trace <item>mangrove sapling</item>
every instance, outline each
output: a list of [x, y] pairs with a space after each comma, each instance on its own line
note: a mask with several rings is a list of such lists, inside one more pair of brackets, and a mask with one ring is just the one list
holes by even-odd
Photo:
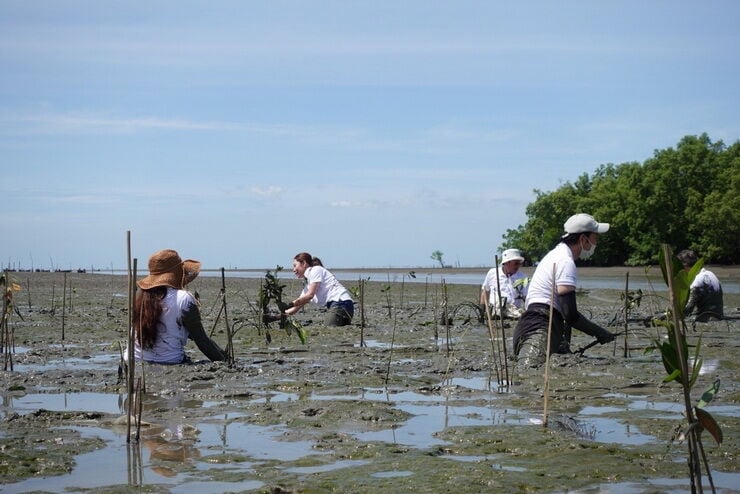
[[225, 270], [222, 266], [221, 271], [221, 279], [222, 283], [220, 291], [220, 297], [222, 301], [222, 307], [219, 316], [222, 312], [224, 315], [224, 320], [227, 333], [227, 344], [226, 351], [227, 361], [229, 365], [233, 365], [235, 361], [231, 326], [229, 324], [226, 295]]
[[10, 317], [14, 311], [20, 318], [20, 314], [14, 302], [14, 293], [21, 290], [21, 286], [10, 277], [6, 269], [0, 277], [0, 286], [2, 286], [3, 299], [2, 318], [0, 321], [0, 349], [2, 349], [4, 362], [3, 366], [3, 370], [8, 371], [13, 371], [13, 359], [12, 355], [14, 352], [14, 331], [10, 323]]
[[265, 337], [268, 344], [271, 342], [272, 338], [269, 328], [268, 318], [270, 315], [269, 305], [271, 301], [274, 301], [281, 313], [279, 323], [279, 327], [285, 330], [288, 337], [292, 333], [296, 333], [303, 345], [307, 340], [307, 333], [301, 324], [287, 317], [282, 309], [286, 304], [282, 301], [283, 289], [286, 287], [278, 281], [278, 274], [283, 268], [278, 265], [274, 271], [267, 270], [258, 295], [258, 303], [262, 316], [262, 320], [265, 324]]
[[682, 386], [685, 415], [687, 423], [680, 436], [687, 439], [689, 457], [688, 462], [692, 493], [703, 492], [702, 477], [702, 463], [713, 493], [716, 491], [702, 442], [701, 433], [706, 429], [719, 445], [722, 441], [722, 431], [712, 415], [704, 409], [718, 391], [720, 383], [717, 379], [704, 394], [695, 407], [691, 404], [691, 392], [699, 376], [703, 361], [700, 356], [701, 334], [696, 341], [693, 358], [688, 357], [689, 348], [684, 310], [689, 294], [691, 284], [705, 262], [701, 259], [687, 271], [675, 260], [671, 248], [665, 244], [660, 253], [660, 264], [664, 280], [668, 287], [670, 305], [667, 318], [655, 320], [655, 324], [664, 327], [667, 331], [666, 339], [656, 338], [652, 347], [660, 351], [663, 364], [667, 374], [663, 382], [677, 382]]

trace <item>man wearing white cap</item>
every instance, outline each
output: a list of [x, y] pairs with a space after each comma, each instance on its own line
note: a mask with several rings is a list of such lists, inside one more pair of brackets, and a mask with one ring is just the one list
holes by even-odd
[[513, 337], [514, 349], [518, 365], [524, 367], [535, 367], [544, 363], [548, 348], [547, 338], [551, 299], [553, 304], [553, 316], [549, 352], [569, 353], [567, 326], [571, 326], [596, 338], [602, 345], [614, 340], [614, 335], [605, 329], [587, 319], [577, 310], [575, 293], [577, 282], [575, 259], [589, 259], [593, 254], [598, 242], [599, 235], [609, 230], [609, 223], [598, 223], [591, 215], [580, 213], [570, 217], [564, 224], [564, 234], [556, 247], [546, 254], [536, 269], [529, 285], [525, 312], [517, 324]]
[[[519, 319], [523, 313], [529, 279], [519, 270], [524, 261], [522, 253], [517, 249], [507, 249], [502, 253], [501, 264], [498, 269], [492, 267], [488, 272], [482, 286], [481, 299], [481, 305], [488, 301], [492, 309], [492, 316], [499, 316], [502, 304], [504, 317], [511, 319]], [[500, 290], [501, 299], [497, 296]]]

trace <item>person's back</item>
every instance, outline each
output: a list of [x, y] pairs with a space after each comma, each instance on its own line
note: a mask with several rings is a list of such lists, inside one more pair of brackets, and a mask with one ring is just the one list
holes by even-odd
[[[723, 309], [723, 294], [721, 285], [716, 275], [712, 272], [702, 267], [692, 282], [690, 288], [689, 298], [684, 309], [685, 317], [695, 314], [697, 322], [706, 322], [710, 320], [720, 320], [724, 318]], [[688, 271], [698, 262], [698, 256], [694, 251], [686, 249], [678, 253], [677, 257], [682, 264], [685, 270]]]
[[712, 272], [704, 268], [702, 268], [692, 283], [690, 289], [690, 294], [685, 311], [685, 315], [696, 314], [696, 320], [700, 322], [723, 319], [723, 294], [721, 285], [716, 275]]

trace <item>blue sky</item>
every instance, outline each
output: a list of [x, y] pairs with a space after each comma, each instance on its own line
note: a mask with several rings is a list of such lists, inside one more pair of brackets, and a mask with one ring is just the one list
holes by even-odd
[[511, 2], [483, 1], [280, 1], [0, 1], [0, 192], [2, 199], [0, 263], [28, 267], [126, 267], [126, 231], [131, 232], [133, 254], [143, 267], [151, 252], [170, 247], [213, 268], [289, 266], [293, 255], [306, 250], [322, 258], [329, 267], [432, 266], [431, 252], [441, 249], [446, 263], [481, 267], [490, 264], [506, 230], [524, 223], [534, 189], [550, 191], [606, 163], [642, 162], [688, 135], [705, 133], [728, 144], [740, 138], [740, 2], [731, 1], [567, 1]]

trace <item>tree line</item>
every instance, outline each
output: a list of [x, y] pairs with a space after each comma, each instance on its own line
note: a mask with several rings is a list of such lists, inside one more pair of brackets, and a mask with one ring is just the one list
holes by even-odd
[[705, 134], [698, 136], [686, 136], [673, 148], [656, 150], [653, 156], [642, 163], [634, 162], [600, 165], [592, 175], [583, 174], [574, 182], [567, 182], [552, 193], [534, 189], [536, 199], [526, 207], [527, 224], [505, 231], [503, 247], [521, 249], [535, 262], [543, 257], [558, 241], [563, 232], [563, 224], [568, 217], [579, 212], [591, 213], [598, 221], [611, 223], [610, 231], [601, 237], [592, 264], [603, 266], [656, 264], [661, 244], [668, 243], [676, 251], [687, 248], [693, 249], [709, 263], [739, 264], [740, 258], [740, 140], [727, 147], [722, 141], [714, 142]]

